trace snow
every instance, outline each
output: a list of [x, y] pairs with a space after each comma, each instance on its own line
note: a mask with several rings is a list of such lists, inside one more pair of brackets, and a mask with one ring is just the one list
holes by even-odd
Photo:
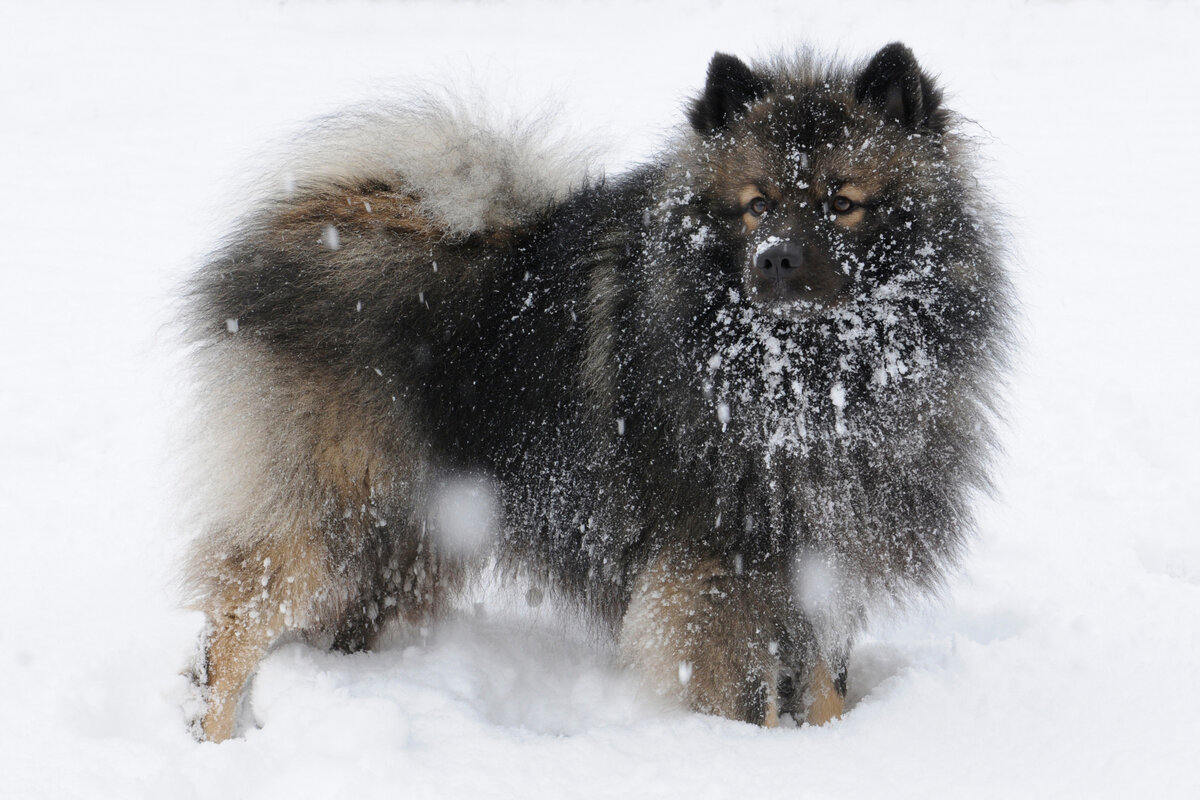
[[324, 229], [322, 235], [322, 244], [330, 250], [336, 250], [340, 249], [340, 236], [335, 226], [331, 225], [327, 225]]
[[498, 523], [499, 513], [495, 490], [490, 481], [481, 476], [452, 478], [442, 483], [435, 492], [434, 508], [430, 516], [439, 540], [448, 552], [459, 554], [471, 554], [483, 548], [495, 534]]
[[781, 244], [783, 240], [776, 236], [768, 236], [756, 246], [754, 254], [756, 258], [777, 244]]
[[[0, 8], [0, 169], [7, 190], [0, 197], [0, 508], [6, 551], [0, 562], [0, 795], [17, 798], [610, 797], [1191, 797], [1199, 795], [1200, 487], [1196, 306], [1200, 283], [1193, 243], [1199, 166], [1192, 153], [1200, 87], [1200, 6], [1166, 2], [826, 3], [602, 3], [262, 2], [215, 0], [189, 5], [53, 0]], [[647, 693], [616, 666], [612, 648], [545, 602], [532, 609], [515, 594], [483, 589], [451, 622], [369, 654], [335, 655], [291, 642], [263, 662], [246, 713], [260, 725], [224, 745], [196, 744], [184, 728], [185, 668], [203, 621], [178, 607], [175, 569], [186, 534], [175, 460], [186, 389], [171, 320], [179, 284], [242, 208], [243, 186], [267, 150], [312, 116], [421, 80], [477, 81], [502, 102], [532, 108], [562, 102], [566, 127], [605, 144], [612, 169], [651, 155], [680, 116], [682, 98], [698, 89], [713, 50], [763, 56], [803, 41], [853, 57], [902, 38], [947, 85], [952, 106], [976, 122], [991, 159], [989, 183], [1011, 214], [1026, 341], [1011, 397], [998, 500], [984, 504], [980, 537], [942, 596], [924, 607], [877, 620], [852, 656], [849, 714], [826, 727], [767, 730], [685, 712]]]

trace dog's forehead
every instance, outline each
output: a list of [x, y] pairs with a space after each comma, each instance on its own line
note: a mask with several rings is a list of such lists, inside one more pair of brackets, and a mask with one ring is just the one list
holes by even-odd
[[770, 95], [750, 110], [746, 119], [756, 135], [780, 147], [801, 150], [836, 142], [844, 135], [848, 126], [856, 123], [852, 101], [842, 93], [823, 88], [815, 88], [802, 93], [784, 90]]
[[835, 154], [860, 137], [856, 135], [861, 123], [852, 100], [844, 93], [822, 86], [803, 91], [784, 91], [774, 94], [752, 108], [746, 119], [746, 133], [742, 142], [747, 148], [759, 151], [759, 157], [777, 180], [802, 186], [807, 184], [810, 176]]
[[854, 182], [869, 174], [873, 183], [889, 182], [904, 172], [919, 171], [917, 162], [926, 160], [917, 145], [905, 139], [901, 132], [856, 102], [851, 92], [841, 87], [821, 85], [804, 90], [784, 90], [773, 94], [754, 106], [747, 115], [737, 149], [742, 152], [737, 159], [778, 185], [781, 190], [822, 190], [831, 183]]

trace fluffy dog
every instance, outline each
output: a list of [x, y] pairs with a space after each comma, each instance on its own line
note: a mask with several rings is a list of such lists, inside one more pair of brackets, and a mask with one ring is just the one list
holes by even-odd
[[771, 726], [786, 712], [819, 724], [842, 712], [847, 652], [869, 608], [935, 589], [973, 528], [970, 501], [988, 486], [996, 401], [1010, 343], [1011, 294], [993, 214], [976, 183], [971, 148], [934, 83], [903, 44], [890, 44], [862, 64], [832, 63], [807, 54], [756, 65], [717, 53], [684, 128], [655, 161], [616, 178], [592, 181], [578, 164], [542, 147], [536, 130], [495, 131], [460, 108], [428, 103], [343, 115], [322, 124], [265, 198], [196, 276], [188, 298], [211, 471], [196, 487], [207, 521], [187, 564], [196, 604], [211, 620], [198, 679], [207, 701], [199, 732], [218, 741], [235, 734], [235, 710], [248, 678], [273, 642], [288, 631], [349, 652], [369, 646], [389, 619], [423, 623], [441, 613], [485, 558], [575, 602], [611, 627], [625, 658], [654, 686], [700, 711]]

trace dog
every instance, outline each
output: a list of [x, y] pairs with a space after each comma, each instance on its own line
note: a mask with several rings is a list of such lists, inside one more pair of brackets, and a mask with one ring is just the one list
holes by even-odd
[[977, 182], [975, 148], [908, 47], [894, 42], [861, 63], [837, 63], [806, 52], [753, 65], [717, 52], [683, 126], [657, 158], [617, 177], [599, 178], [532, 127], [491, 127], [462, 104], [423, 101], [341, 114], [319, 125], [188, 286], [185, 315], [197, 378], [203, 474], [191, 487], [205, 520], [185, 565], [192, 601], [208, 618], [195, 679], [206, 701], [197, 734], [215, 742], [236, 735], [237, 705], [258, 662], [284, 634], [350, 652], [370, 647], [392, 621], [424, 625], [446, 612], [485, 562], [573, 603], [612, 632], [622, 657], [649, 685], [697, 711], [771, 727], [785, 715], [818, 725], [843, 714], [847, 655], [870, 610], [937, 591], [973, 531], [972, 501], [990, 486], [998, 413], [1012, 343], [1013, 297], [998, 214]]

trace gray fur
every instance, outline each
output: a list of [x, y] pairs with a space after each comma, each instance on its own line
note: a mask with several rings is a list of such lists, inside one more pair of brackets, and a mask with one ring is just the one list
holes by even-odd
[[421, 198], [421, 210], [452, 236], [520, 225], [584, 185], [594, 170], [595, 149], [557, 137], [548, 114], [522, 118], [488, 108], [482, 98], [467, 99], [445, 91], [431, 91], [406, 98], [353, 107], [319, 119], [287, 146], [289, 152], [258, 180], [253, 193], [267, 203], [287, 203], [302, 196], [364, 181], [384, 181], [404, 188]]

